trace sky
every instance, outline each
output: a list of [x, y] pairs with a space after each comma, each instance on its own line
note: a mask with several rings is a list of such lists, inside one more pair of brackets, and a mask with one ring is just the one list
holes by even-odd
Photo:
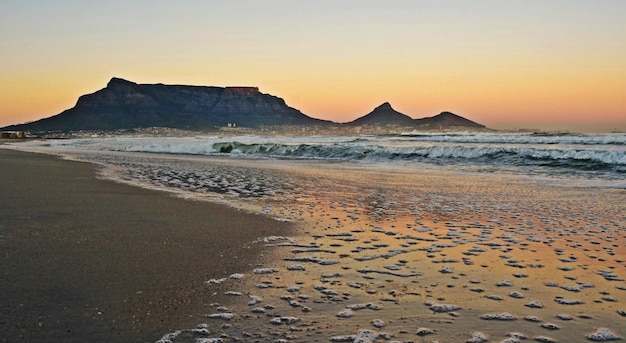
[[136, 82], [217, 86], [256, 86], [264, 93], [275, 95], [309, 116], [345, 123], [363, 115], [387, 101], [398, 111], [415, 118], [429, 117], [447, 110], [496, 129], [530, 129], [589, 131], [626, 130], [626, 0], [472, 0], [356, 0], [172, 1], [150, 0], [120, 1], [60, 0], [54, 1], [0, 0], [0, 127], [52, 116], [74, 106], [79, 96], [101, 90], [113, 76]]

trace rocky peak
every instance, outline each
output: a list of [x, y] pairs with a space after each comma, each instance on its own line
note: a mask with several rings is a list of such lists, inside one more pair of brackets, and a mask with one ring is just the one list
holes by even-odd
[[393, 109], [389, 102], [385, 102], [377, 107], [371, 112], [366, 115], [359, 118], [347, 124], [354, 125], [396, 125], [403, 126], [407, 125], [409, 126], [413, 124], [413, 120], [412, 118]]
[[108, 83], [106, 87], [94, 93], [80, 96], [75, 107], [84, 108], [99, 108], [124, 105], [145, 106], [156, 106], [157, 102], [150, 96], [141, 92], [139, 89], [139, 84], [119, 78], [113, 77]]
[[106, 88], [116, 88], [121, 87], [136, 86], [137, 84], [133, 82], [125, 80], [121, 78], [113, 77], [108, 83]]
[[390, 103], [389, 102], [385, 102], [374, 109], [374, 111], [381, 110], [390, 110], [395, 111], [392, 107]]

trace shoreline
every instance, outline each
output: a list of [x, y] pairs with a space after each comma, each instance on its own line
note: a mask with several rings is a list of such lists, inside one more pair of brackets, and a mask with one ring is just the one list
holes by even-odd
[[258, 237], [287, 234], [292, 226], [261, 215], [251, 214], [220, 204], [182, 199], [164, 193], [96, 178], [97, 166], [89, 163], [69, 161], [54, 156], [0, 149], [0, 187], [3, 191], [0, 209], [0, 246], [3, 252], [3, 265], [0, 282], [3, 299], [0, 314], [1, 341], [94, 342], [154, 342], [164, 334], [176, 329], [195, 326], [208, 303], [228, 301], [221, 293], [211, 295], [204, 284], [206, 280], [252, 269], [264, 249], [261, 245], [251, 243]]
[[77, 153], [75, 157], [108, 167], [99, 170], [99, 177], [155, 190], [163, 198], [169, 194], [204, 199], [207, 185], [217, 182], [225, 200], [252, 206], [266, 215], [292, 220], [296, 228], [285, 237], [268, 237], [266, 243], [275, 247], [267, 257], [251, 254], [248, 260], [259, 263], [237, 271], [242, 276], [213, 275], [200, 296], [192, 299], [203, 314], [198, 318], [191, 305], [162, 340], [175, 343], [194, 343], [198, 338], [229, 339], [245, 342], [277, 340], [344, 341], [367, 329], [399, 341], [413, 341], [418, 331], [444, 341], [456, 341], [465, 337], [507, 337], [513, 330], [526, 337], [544, 341], [580, 341], [602, 327], [619, 337], [625, 337], [622, 327], [626, 286], [623, 279], [624, 234], [623, 190], [491, 174], [441, 173], [349, 164], [203, 158], [131, 153], [93, 154]]

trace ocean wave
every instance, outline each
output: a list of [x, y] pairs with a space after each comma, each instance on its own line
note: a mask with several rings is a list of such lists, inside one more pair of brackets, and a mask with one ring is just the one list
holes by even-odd
[[221, 142], [212, 145], [211, 153], [222, 153], [279, 157], [312, 158], [347, 160], [360, 160], [367, 159], [379, 161], [392, 160], [436, 160], [452, 162], [458, 160], [465, 162], [471, 161], [484, 162], [502, 162], [508, 164], [522, 165], [527, 164], [537, 164], [537, 161], [551, 161], [566, 165], [571, 162], [583, 162], [600, 166], [626, 166], [626, 155], [621, 151], [541, 149], [521, 147], [502, 147], [486, 146], [438, 145], [423, 147], [395, 147], [375, 145], [349, 145], [343, 144], [321, 145], [311, 145], [305, 144], [295, 145], [273, 144], [245, 144], [237, 142]]
[[555, 145], [559, 144], [564, 145], [613, 145], [622, 146], [626, 145], [626, 135], [622, 134], [599, 134], [595, 135], [566, 133], [509, 133], [507, 134], [499, 133], [432, 133], [408, 132], [398, 136], [398, 140], [413, 141], [418, 141], [468, 143], [511, 144], [544, 144]]
[[[251, 136], [233, 137], [165, 138], [126, 138], [67, 140], [51, 142], [51, 145], [63, 148], [181, 154], [243, 156], [258, 158], [308, 159], [343, 161], [363, 161], [377, 163], [400, 162], [406, 163], [417, 162], [421, 163], [478, 166], [509, 169], [519, 167], [525, 172], [536, 167], [558, 171], [603, 171], [620, 175], [626, 174], [626, 152], [620, 142], [612, 145], [538, 143], [536, 138], [531, 138], [535, 144], [527, 143], [528, 135], [492, 135], [482, 134], [457, 134], [453, 135], [431, 134], [428, 141], [407, 141], [405, 137], [376, 136], [358, 137], [255, 137]], [[608, 141], [605, 135], [590, 137], [575, 137], [589, 141]], [[464, 138], [459, 143], [459, 137]], [[523, 138], [525, 143], [519, 143]]]

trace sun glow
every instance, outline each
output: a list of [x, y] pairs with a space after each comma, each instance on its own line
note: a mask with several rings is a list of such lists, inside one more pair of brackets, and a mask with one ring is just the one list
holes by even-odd
[[[192, 1], [181, 5], [155, 5], [125, 4], [122, 12], [117, 1], [89, 7], [69, 0], [54, 5], [34, 6], [23, 3], [0, 4], [2, 51], [11, 52], [0, 57], [3, 72], [0, 78], [0, 126], [29, 121], [56, 114], [73, 106], [79, 96], [103, 88], [111, 77], [121, 77], [135, 82], [227, 86], [257, 86], [263, 92], [284, 98], [288, 104], [313, 117], [343, 122], [358, 118], [386, 100], [401, 112], [414, 117], [432, 116], [442, 111], [452, 111], [492, 128], [559, 127], [580, 129], [626, 129], [626, 100], [621, 93], [626, 84], [626, 25], [619, 14], [626, 10], [623, 2], [577, 3], [565, 7], [538, 2], [533, 6], [500, 3], [490, 6], [453, 1], [436, 4], [398, 1], [384, 6], [375, 2], [316, 3], [299, 6], [271, 1], [263, 3], [213, 4]], [[88, 12], [101, 14], [96, 17], [80, 14]]]

